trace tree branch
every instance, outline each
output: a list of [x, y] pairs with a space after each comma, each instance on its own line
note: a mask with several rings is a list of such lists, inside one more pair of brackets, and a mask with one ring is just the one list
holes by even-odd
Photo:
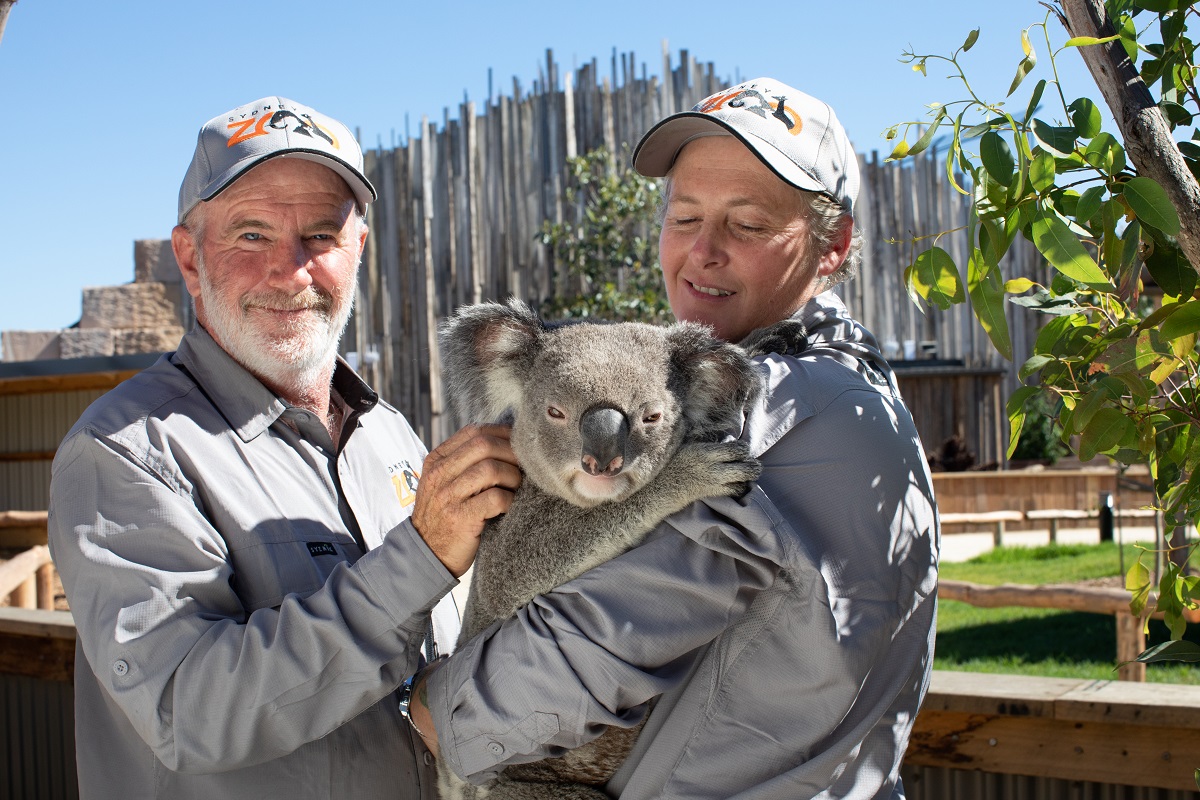
[[7, 19], [12, 6], [18, 1], [16, 0], [0, 0], [0, 39], [2, 39]]
[[[1200, 272], [1200, 186], [1186, 165], [1164, 117], [1121, 43], [1119, 40], [1103, 44], [1083, 46], [1079, 49], [1119, 128], [1126, 151], [1140, 174], [1152, 178], [1164, 189], [1180, 218], [1181, 228], [1178, 238], [1181, 249], [1193, 268]], [[1115, 35], [1115, 30], [1100, 0], [1060, 0], [1065, 23], [1071, 37], [1084, 36], [1102, 38]]]

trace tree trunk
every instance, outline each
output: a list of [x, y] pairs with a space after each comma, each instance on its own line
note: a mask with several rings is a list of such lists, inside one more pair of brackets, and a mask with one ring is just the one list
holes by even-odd
[[0, 39], [2, 39], [8, 15], [11, 8], [18, 0], [0, 0]]
[[[1181, 224], [1178, 240], [1183, 253], [1194, 269], [1200, 272], [1200, 186], [1185, 164], [1164, 116], [1119, 40], [1099, 45], [1083, 46], [1079, 49], [1119, 128], [1126, 151], [1139, 174], [1152, 178], [1163, 188], [1177, 211]], [[1084, 36], [1102, 38], [1115, 35], [1115, 30], [1100, 0], [1061, 0], [1065, 25], [1072, 37]]]

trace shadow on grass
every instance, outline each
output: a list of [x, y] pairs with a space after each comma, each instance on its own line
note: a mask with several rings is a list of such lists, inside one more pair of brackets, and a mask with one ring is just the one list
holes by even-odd
[[1047, 661], [1064, 662], [1111, 662], [1115, 652], [1115, 624], [1111, 616], [1076, 612], [1065, 613], [979, 624], [938, 633], [936, 644], [937, 657], [948, 662], [964, 662], [982, 659], [994, 659], [1032, 663]]
[[[951, 630], [938, 631], [935, 654], [940, 661], [955, 663], [989, 660], [1030, 664], [1044, 663], [1112, 665], [1116, 650], [1115, 620], [1111, 615], [1076, 612], [1062, 612], [970, 625]], [[1160, 621], [1151, 620], [1147, 648], [1169, 639], [1166, 626]], [[1184, 637], [1200, 645], [1200, 631], [1197, 626], [1190, 626]]]

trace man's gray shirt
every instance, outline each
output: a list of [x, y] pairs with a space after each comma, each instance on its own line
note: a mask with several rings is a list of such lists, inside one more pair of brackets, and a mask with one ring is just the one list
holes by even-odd
[[597, 736], [604, 724], [632, 725], [653, 707], [635, 750], [606, 788], [626, 800], [903, 798], [898, 771], [932, 668], [939, 530], [927, 462], [909, 413], [871, 335], [851, 319], [838, 298], [826, 293], [798, 313], [810, 333], [805, 351], [760, 358], [769, 393], [747, 420], [743, 434], [765, 466], [757, 488], [740, 500], [708, 500], [668, 519], [644, 544], [533, 601], [514, 618], [471, 640], [429, 678], [429, 697], [444, 758], [458, 774], [484, 780], [501, 766], [559, 754]]
[[50, 508], [50, 544], [77, 625], [76, 734], [81, 795], [85, 798], [253, 798], [415, 798], [436, 797], [429, 759], [397, 712], [395, 690], [415, 669], [431, 610], [456, 582], [408, 522], [425, 449], [401, 414], [384, 403], [340, 361], [333, 381], [347, 417], [337, 452], [321, 420], [280, 400], [197, 328], [186, 336], [177, 350], [95, 402], [69, 432], [54, 461]]

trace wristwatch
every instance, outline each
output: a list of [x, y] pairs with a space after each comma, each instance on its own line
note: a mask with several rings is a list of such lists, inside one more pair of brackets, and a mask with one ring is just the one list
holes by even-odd
[[412, 696], [415, 688], [427, 671], [435, 668], [443, 661], [449, 657], [445, 655], [439, 655], [432, 661], [419, 669], [403, 683], [398, 691], [398, 708], [401, 715], [418, 735], [425, 739], [426, 735], [416, 724], [411, 713]]
[[398, 691], [398, 708], [401, 715], [412, 728], [423, 738], [424, 736], [413, 720], [410, 709], [413, 688], [419, 673], [407, 678]]

